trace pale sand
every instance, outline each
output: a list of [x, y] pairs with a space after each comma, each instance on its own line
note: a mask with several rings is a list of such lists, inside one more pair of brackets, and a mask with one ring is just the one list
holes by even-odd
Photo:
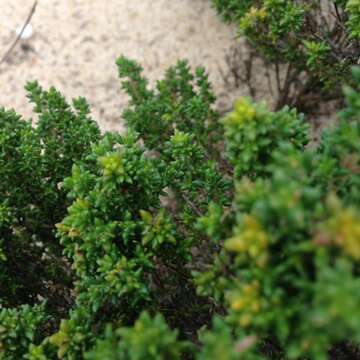
[[[35, 117], [25, 96], [24, 86], [27, 80], [37, 79], [43, 87], [55, 86], [69, 99], [80, 96], [86, 97], [92, 107], [92, 113], [103, 129], [122, 129], [121, 112], [127, 102], [127, 98], [120, 88], [115, 61], [120, 54], [136, 59], [143, 65], [146, 74], [152, 82], [162, 76], [164, 69], [173, 64], [180, 58], [188, 59], [191, 66], [204, 65], [208, 71], [215, 90], [223, 106], [229, 106], [236, 97], [247, 92], [244, 86], [230, 91], [225, 85], [220, 73], [228, 71], [225, 58], [231, 47], [239, 43], [235, 38], [235, 29], [221, 22], [212, 8], [209, 0], [39, 0], [36, 11], [31, 21], [33, 35], [29, 40], [23, 41], [31, 50], [24, 50], [20, 43], [13, 52], [9, 60], [0, 66], [0, 106], [15, 108], [17, 112], [27, 118]], [[23, 24], [33, 3], [33, 0], [0, 0], [0, 57], [4, 54], [16, 35], [16, 29]]]

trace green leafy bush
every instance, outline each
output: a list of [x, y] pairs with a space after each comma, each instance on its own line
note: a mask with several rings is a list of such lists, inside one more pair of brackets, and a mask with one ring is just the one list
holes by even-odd
[[227, 21], [235, 22], [239, 27], [240, 34], [245, 36], [251, 45], [269, 62], [273, 64], [278, 89], [280, 89], [278, 96], [276, 107], [280, 108], [285, 104], [295, 105], [303, 110], [310, 109], [318, 106], [319, 98], [323, 100], [340, 98], [342, 84], [350, 79], [350, 66], [356, 64], [359, 58], [359, 41], [360, 33], [359, 8], [360, 4], [358, 0], [342, 1], [297, 1], [275, 0], [252, 1], [246, 0], [212, 0], [213, 5], [221, 16]]
[[360, 239], [358, 200], [358, 174], [359, 112], [351, 106], [355, 92], [349, 90], [349, 106], [338, 126], [325, 134], [318, 149], [302, 151], [289, 142], [283, 144], [273, 153], [272, 158], [266, 165], [267, 175], [251, 179], [245, 171], [235, 185], [234, 201], [230, 213], [218, 215], [231, 217], [232, 223], [230, 229], [221, 231], [229, 234], [209, 271], [195, 275], [199, 293], [213, 298], [227, 310], [226, 320], [235, 328], [247, 329], [246, 334], [271, 338], [280, 349], [276, 357], [326, 359], [332, 345], [347, 341], [355, 343], [359, 341], [359, 328], [355, 325], [354, 308], [358, 302], [360, 292], [358, 274], [358, 266]]
[[345, 89], [347, 105], [339, 116], [339, 123], [325, 132], [318, 147], [309, 147], [309, 129], [301, 115], [287, 107], [275, 112], [246, 98], [239, 100], [232, 111], [221, 120], [213, 105], [215, 98], [204, 69], [191, 70], [185, 62], [178, 62], [151, 90], [137, 62], [121, 57], [117, 62], [123, 87], [132, 99], [123, 114], [128, 130], [127, 134], [101, 133], [89, 116], [88, 106], [83, 99], [75, 100], [72, 108], [54, 88], [46, 92], [36, 83], [28, 84], [29, 97], [40, 116], [36, 128], [13, 112], [2, 109], [0, 113], [0, 282], [0, 358], [40, 360], [55, 359], [297, 359], [308, 358], [319, 360], [338, 357], [357, 358], [360, 329], [357, 319], [360, 302], [359, 262], [360, 258], [360, 163], [360, 70], [354, 69], [354, 86]]
[[32, 307], [28, 305], [23, 305], [16, 309], [0, 309], [0, 359], [5, 359], [14, 360], [22, 358], [29, 348], [30, 344], [37, 344], [41, 339], [41, 328], [45, 323], [47, 319], [44, 313], [44, 305], [36, 305]]
[[54, 225], [62, 219], [69, 203], [66, 199], [66, 194], [59, 186], [60, 182], [71, 173], [72, 164], [90, 151], [90, 143], [99, 141], [100, 135], [98, 127], [88, 116], [89, 108], [84, 99], [73, 100], [74, 110], [66, 103], [64, 98], [54, 89], [45, 92], [36, 82], [27, 84], [28, 97], [35, 105], [34, 110], [40, 113], [37, 127], [33, 128], [30, 122], [22, 119], [12, 111], [0, 110], [0, 198], [1, 208], [0, 222], [1, 246], [0, 280], [1, 284], [0, 293], [1, 303], [10, 306], [25, 303], [34, 303], [36, 296], [49, 297], [44, 281], [62, 282], [66, 283], [69, 277], [61, 259], [53, 260], [62, 251], [54, 236]]
[[115, 332], [108, 326], [105, 335], [105, 339], [98, 341], [94, 350], [85, 357], [87, 360], [116, 359], [142, 360], [153, 359], [180, 359], [183, 352], [188, 346], [183, 342], [177, 341], [177, 331], [171, 332], [163, 318], [159, 313], [153, 320], [146, 312], [141, 314], [139, 318], [135, 323], [133, 327], [127, 328], [126, 327], [118, 328]]
[[250, 178], [260, 176], [264, 176], [267, 171], [266, 167], [272, 157], [275, 150], [285, 141], [291, 142], [297, 149], [304, 149], [305, 145], [309, 142], [309, 131], [308, 126], [303, 120], [302, 115], [297, 114], [296, 109], [290, 110], [287, 106], [278, 112], [269, 112], [265, 105], [261, 104], [255, 104], [246, 98], [242, 98], [235, 103], [234, 111], [226, 116], [223, 120], [225, 126], [226, 154], [229, 161], [234, 167], [236, 177], [246, 176]]

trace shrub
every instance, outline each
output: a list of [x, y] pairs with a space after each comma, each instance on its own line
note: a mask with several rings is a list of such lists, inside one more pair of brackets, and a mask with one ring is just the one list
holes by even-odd
[[355, 325], [352, 308], [359, 302], [358, 256], [359, 246], [358, 179], [358, 155], [357, 147], [359, 136], [359, 113], [352, 105], [355, 95], [355, 91], [348, 91], [349, 106], [338, 126], [325, 134], [321, 144], [317, 149], [302, 151], [289, 142], [273, 152], [271, 160], [266, 163], [266, 175], [251, 179], [245, 171], [240, 179], [236, 181], [234, 200], [231, 209], [219, 213], [219, 217], [230, 216], [230, 229], [225, 230], [226, 222], [215, 230], [228, 234], [221, 251], [215, 258], [214, 263], [206, 272], [196, 274], [199, 294], [212, 297], [227, 310], [226, 320], [236, 329], [247, 329], [246, 336], [259, 336], [274, 343], [280, 349], [275, 357], [325, 359], [332, 345], [347, 341], [357, 343], [359, 339], [359, 330]]
[[359, 9], [359, 1], [297, 1], [275, 0], [254, 1], [244, 0], [212, 0], [214, 7], [225, 20], [235, 22], [239, 27], [239, 31], [262, 56], [273, 65], [278, 91], [279, 89], [276, 107], [280, 108], [285, 104], [295, 105], [303, 110], [307, 110], [318, 107], [318, 101], [329, 99], [339, 99], [341, 95], [341, 84], [348, 81], [350, 77], [350, 67], [358, 62], [359, 54], [359, 38], [360, 34]]
[[[0, 357], [18, 359], [25, 350], [27, 345], [40, 339], [55, 326], [57, 317], [66, 315], [71, 301], [72, 274], [66, 262], [61, 256], [62, 249], [55, 237], [55, 224], [61, 220], [69, 203], [65, 191], [59, 186], [63, 178], [70, 175], [72, 164], [89, 152], [91, 142], [97, 142], [100, 138], [100, 132], [97, 125], [88, 117], [89, 109], [84, 99], [74, 100], [72, 109], [55, 89], [45, 91], [35, 82], [27, 85], [30, 100], [35, 103], [35, 110], [40, 113], [37, 127], [33, 128], [30, 122], [22, 119], [13, 111], [0, 110], [0, 243], [0, 302], [3, 326]], [[46, 314], [51, 314], [48, 326], [43, 327], [40, 334], [36, 328], [42, 320], [48, 318]], [[48, 299], [48, 303], [40, 307], [34, 305], [43, 299]]]
[[47, 319], [44, 313], [44, 305], [36, 305], [32, 307], [28, 305], [23, 305], [16, 309], [1, 309], [0, 314], [0, 359], [9, 359], [9, 360], [22, 358], [27, 351], [30, 345], [38, 343], [41, 339], [41, 328]]
[[135, 323], [133, 327], [127, 328], [118, 328], [115, 332], [109, 327], [107, 328], [104, 340], [98, 341], [94, 350], [85, 357], [87, 360], [116, 359], [144, 360], [146, 359], [180, 359], [182, 353], [187, 347], [185, 343], [177, 341], [177, 333], [170, 331], [163, 317], [158, 313], [153, 320], [146, 312], [141, 314], [139, 318]]
[[151, 90], [137, 62], [121, 57], [117, 62], [123, 87], [132, 98], [123, 115], [129, 131], [125, 134], [101, 133], [89, 116], [88, 107], [83, 99], [73, 101], [73, 110], [56, 90], [43, 91], [35, 82], [27, 86], [40, 118], [36, 128], [11, 111], [1, 110], [0, 250], [0, 278], [3, 285], [0, 295], [0, 358], [40, 360], [53, 359], [254, 359], [308, 358], [322, 360], [339, 353], [350, 358], [356, 357], [360, 335], [357, 312], [360, 301], [359, 263], [360, 255], [359, 163], [360, 115], [360, 70], [354, 70], [354, 87], [345, 89], [347, 106], [340, 114], [339, 124], [326, 131], [318, 147], [308, 147], [309, 130], [302, 116], [288, 106], [274, 113], [246, 98], [238, 100], [233, 111], [220, 120], [213, 106], [215, 99], [204, 69], [191, 70], [185, 62], [179, 62]]
[[[98, 127], [88, 116], [89, 109], [84, 99], [74, 100], [74, 112], [56, 90], [45, 91], [35, 82], [27, 85], [30, 100], [35, 103], [35, 111], [40, 112], [38, 126], [33, 128], [30, 122], [22, 119], [12, 111], [0, 110], [0, 192], [1, 214], [0, 221], [1, 245], [1, 302], [6, 305], [17, 305], [23, 303], [33, 303], [38, 295], [46, 298], [49, 294], [45, 287], [44, 280], [58, 282], [66, 281], [67, 275], [60, 260], [54, 262], [54, 257], [62, 252], [54, 238], [54, 226], [64, 215], [68, 204], [66, 194], [59, 186], [64, 177], [70, 175], [72, 164], [90, 151], [90, 143], [98, 141], [100, 134]], [[42, 272], [45, 278], [38, 277]]]

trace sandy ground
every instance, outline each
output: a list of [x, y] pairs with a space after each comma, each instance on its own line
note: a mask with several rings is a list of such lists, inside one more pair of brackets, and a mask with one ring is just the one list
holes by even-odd
[[[122, 129], [121, 112], [126, 103], [127, 98], [120, 88], [115, 61], [120, 54], [139, 60], [142, 64], [148, 77], [153, 81], [162, 76], [164, 69], [173, 64], [180, 58], [186, 58], [192, 66], [204, 65], [210, 74], [211, 81], [223, 107], [229, 106], [236, 97], [247, 92], [242, 86], [230, 91], [223, 81], [223, 74], [229, 71], [225, 59], [231, 48], [239, 42], [234, 38], [235, 30], [219, 21], [208, 0], [40, 0], [31, 22], [34, 34], [28, 39], [20, 42], [7, 61], [0, 66], [0, 105], [9, 108], [15, 108], [17, 112], [28, 118], [33, 116], [25, 95], [24, 86], [27, 80], [37, 79], [43, 87], [55, 86], [69, 99], [79, 96], [85, 96], [92, 106], [93, 116], [100, 124], [103, 129]], [[16, 31], [24, 22], [33, 4], [33, 0], [0, 0], [0, 58], [4, 54], [16, 36]]]

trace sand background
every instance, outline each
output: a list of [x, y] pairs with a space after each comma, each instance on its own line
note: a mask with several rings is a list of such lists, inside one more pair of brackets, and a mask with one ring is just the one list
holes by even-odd
[[[39, 0], [31, 22], [33, 33], [29, 39], [20, 41], [6, 62], [0, 66], [0, 106], [15, 108], [17, 112], [27, 118], [35, 118], [31, 105], [27, 102], [24, 86], [27, 80], [37, 79], [45, 89], [53, 85], [69, 99], [80, 96], [86, 97], [92, 108], [93, 117], [98, 121], [102, 129], [122, 129], [121, 112], [127, 102], [127, 98], [120, 88], [115, 61], [120, 54], [138, 60], [144, 68], [146, 74], [152, 82], [161, 77], [165, 69], [176, 62], [178, 58], [187, 59], [192, 67], [202, 65], [206, 67], [222, 108], [228, 108], [238, 96], [247, 94], [247, 89], [239, 83], [233, 88], [224, 82], [224, 75], [229, 73], [229, 65], [226, 60], [234, 47], [239, 46], [239, 41], [235, 39], [236, 29], [221, 22], [212, 8], [209, 0]], [[16, 37], [16, 30], [23, 25], [34, 2], [30, 0], [0, 1], [0, 58]]]

